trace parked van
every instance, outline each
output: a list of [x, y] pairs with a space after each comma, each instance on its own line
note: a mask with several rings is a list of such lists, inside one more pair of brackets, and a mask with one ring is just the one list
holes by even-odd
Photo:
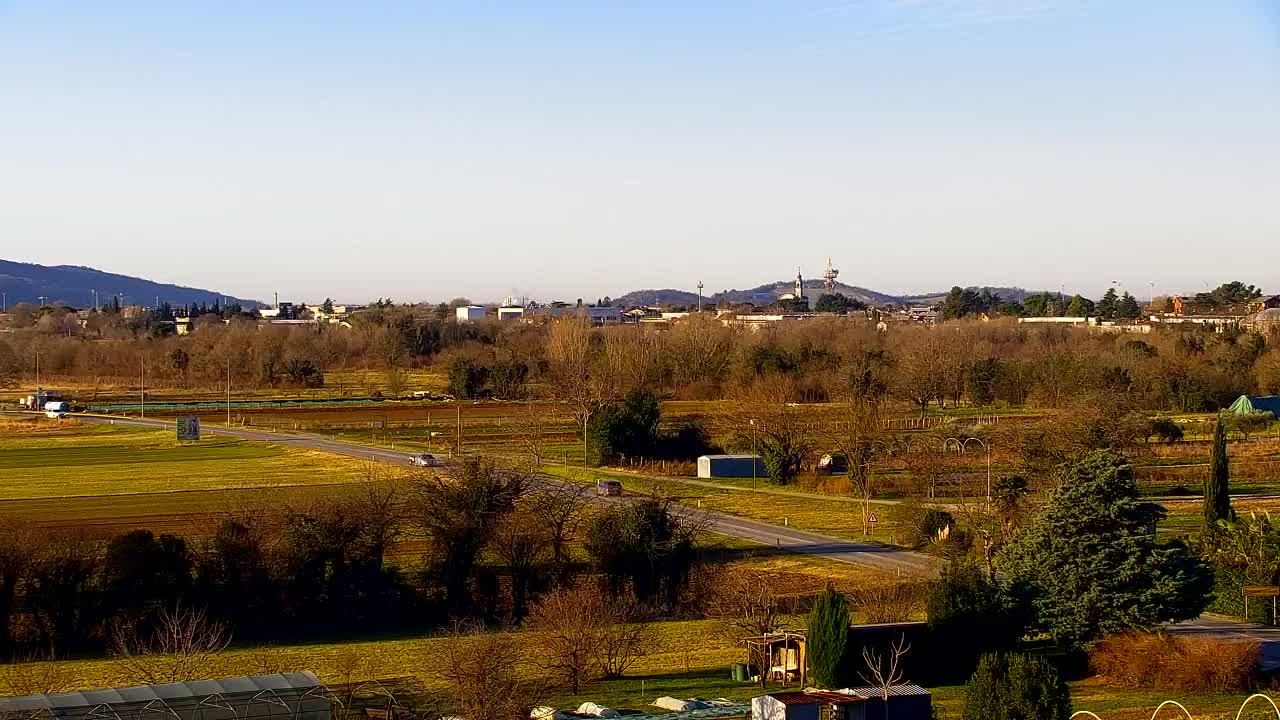
[[597, 482], [596, 494], [599, 496], [623, 496], [623, 491], [621, 481], [610, 479], [599, 479]]

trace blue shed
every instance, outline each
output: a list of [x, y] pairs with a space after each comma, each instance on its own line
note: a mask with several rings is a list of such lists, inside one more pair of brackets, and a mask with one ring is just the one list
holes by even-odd
[[768, 476], [763, 460], [758, 455], [744, 454], [728, 454], [724, 455], [708, 455], [700, 456], [697, 461], [698, 478], [749, 478], [754, 477], [763, 478]]

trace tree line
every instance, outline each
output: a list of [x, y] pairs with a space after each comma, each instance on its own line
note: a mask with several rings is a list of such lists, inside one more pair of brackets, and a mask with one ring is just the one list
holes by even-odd
[[602, 598], [661, 615], [677, 611], [698, 558], [699, 523], [674, 513], [664, 500], [592, 508], [583, 485], [533, 483], [524, 473], [503, 468], [483, 458], [469, 458], [439, 473], [428, 471], [392, 477], [371, 468], [367, 480], [340, 498], [269, 509], [227, 511], [211, 519], [207, 529], [184, 536], [139, 529], [98, 541], [79, 533], [44, 530], [11, 519], [0, 526], [0, 658], [103, 652], [122, 638], [155, 638], [181, 608], [196, 611], [239, 641], [281, 641], [393, 630], [429, 630], [465, 620], [487, 626], [522, 623], [545, 594], [581, 585]]
[[368, 394], [398, 395], [409, 389], [405, 371], [419, 367], [439, 368], [455, 397], [552, 398], [578, 406], [580, 426], [591, 404], [620, 399], [633, 389], [644, 389], [668, 399], [721, 400], [739, 397], [758, 384], [788, 380], [790, 402], [827, 402], [840, 398], [855, 380], [884, 391], [885, 398], [921, 410], [943, 405], [1061, 408], [1083, 392], [1104, 391], [1152, 412], [1187, 412], [1223, 408], [1242, 393], [1280, 393], [1280, 354], [1260, 335], [1230, 328], [1221, 333], [1197, 329], [1159, 331], [1140, 336], [1094, 333], [1075, 328], [1021, 326], [1011, 322], [958, 321], [937, 326], [893, 326], [883, 333], [867, 320], [817, 319], [749, 331], [706, 316], [691, 317], [666, 328], [634, 326], [593, 328], [574, 318], [547, 324], [458, 323], [396, 306], [353, 316], [352, 326], [260, 327], [248, 320], [197, 319], [192, 334], [179, 337], [136, 337], [123, 328], [95, 331], [50, 320], [50, 327], [0, 335], [0, 385], [33, 384], [37, 353], [45, 384], [64, 379], [92, 385], [136, 385], [145, 366], [148, 386], [221, 390], [229, 380], [234, 389], [318, 386], [330, 370], [363, 370]]

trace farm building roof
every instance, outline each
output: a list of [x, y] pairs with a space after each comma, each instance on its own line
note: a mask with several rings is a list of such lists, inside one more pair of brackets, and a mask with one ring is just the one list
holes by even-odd
[[1230, 412], [1243, 415], [1258, 412], [1270, 412], [1280, 417], [1280, 395], [1264, 396], [1241, 395], [1229, 408]]
[[[932, 694], [927, 689], [913, 684], [893, 686], [888, 688], [888, 695], [891, 697], [904, 696], [926, 696]], [[851, 692], [859, 697], [868, 699], [875, 698], [882, 698], [884, 695], [884, 688], [880, 687], [861, 687], [844, 690], [844, 692]]]

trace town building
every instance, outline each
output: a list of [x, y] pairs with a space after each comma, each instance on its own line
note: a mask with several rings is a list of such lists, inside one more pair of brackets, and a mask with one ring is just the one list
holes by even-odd
[[497, 310], [497, 317], [499, 321], [519, 321], [524, 319], [526, 309], [523, 303], [517, 302], [515, 298], [509, 296]]

